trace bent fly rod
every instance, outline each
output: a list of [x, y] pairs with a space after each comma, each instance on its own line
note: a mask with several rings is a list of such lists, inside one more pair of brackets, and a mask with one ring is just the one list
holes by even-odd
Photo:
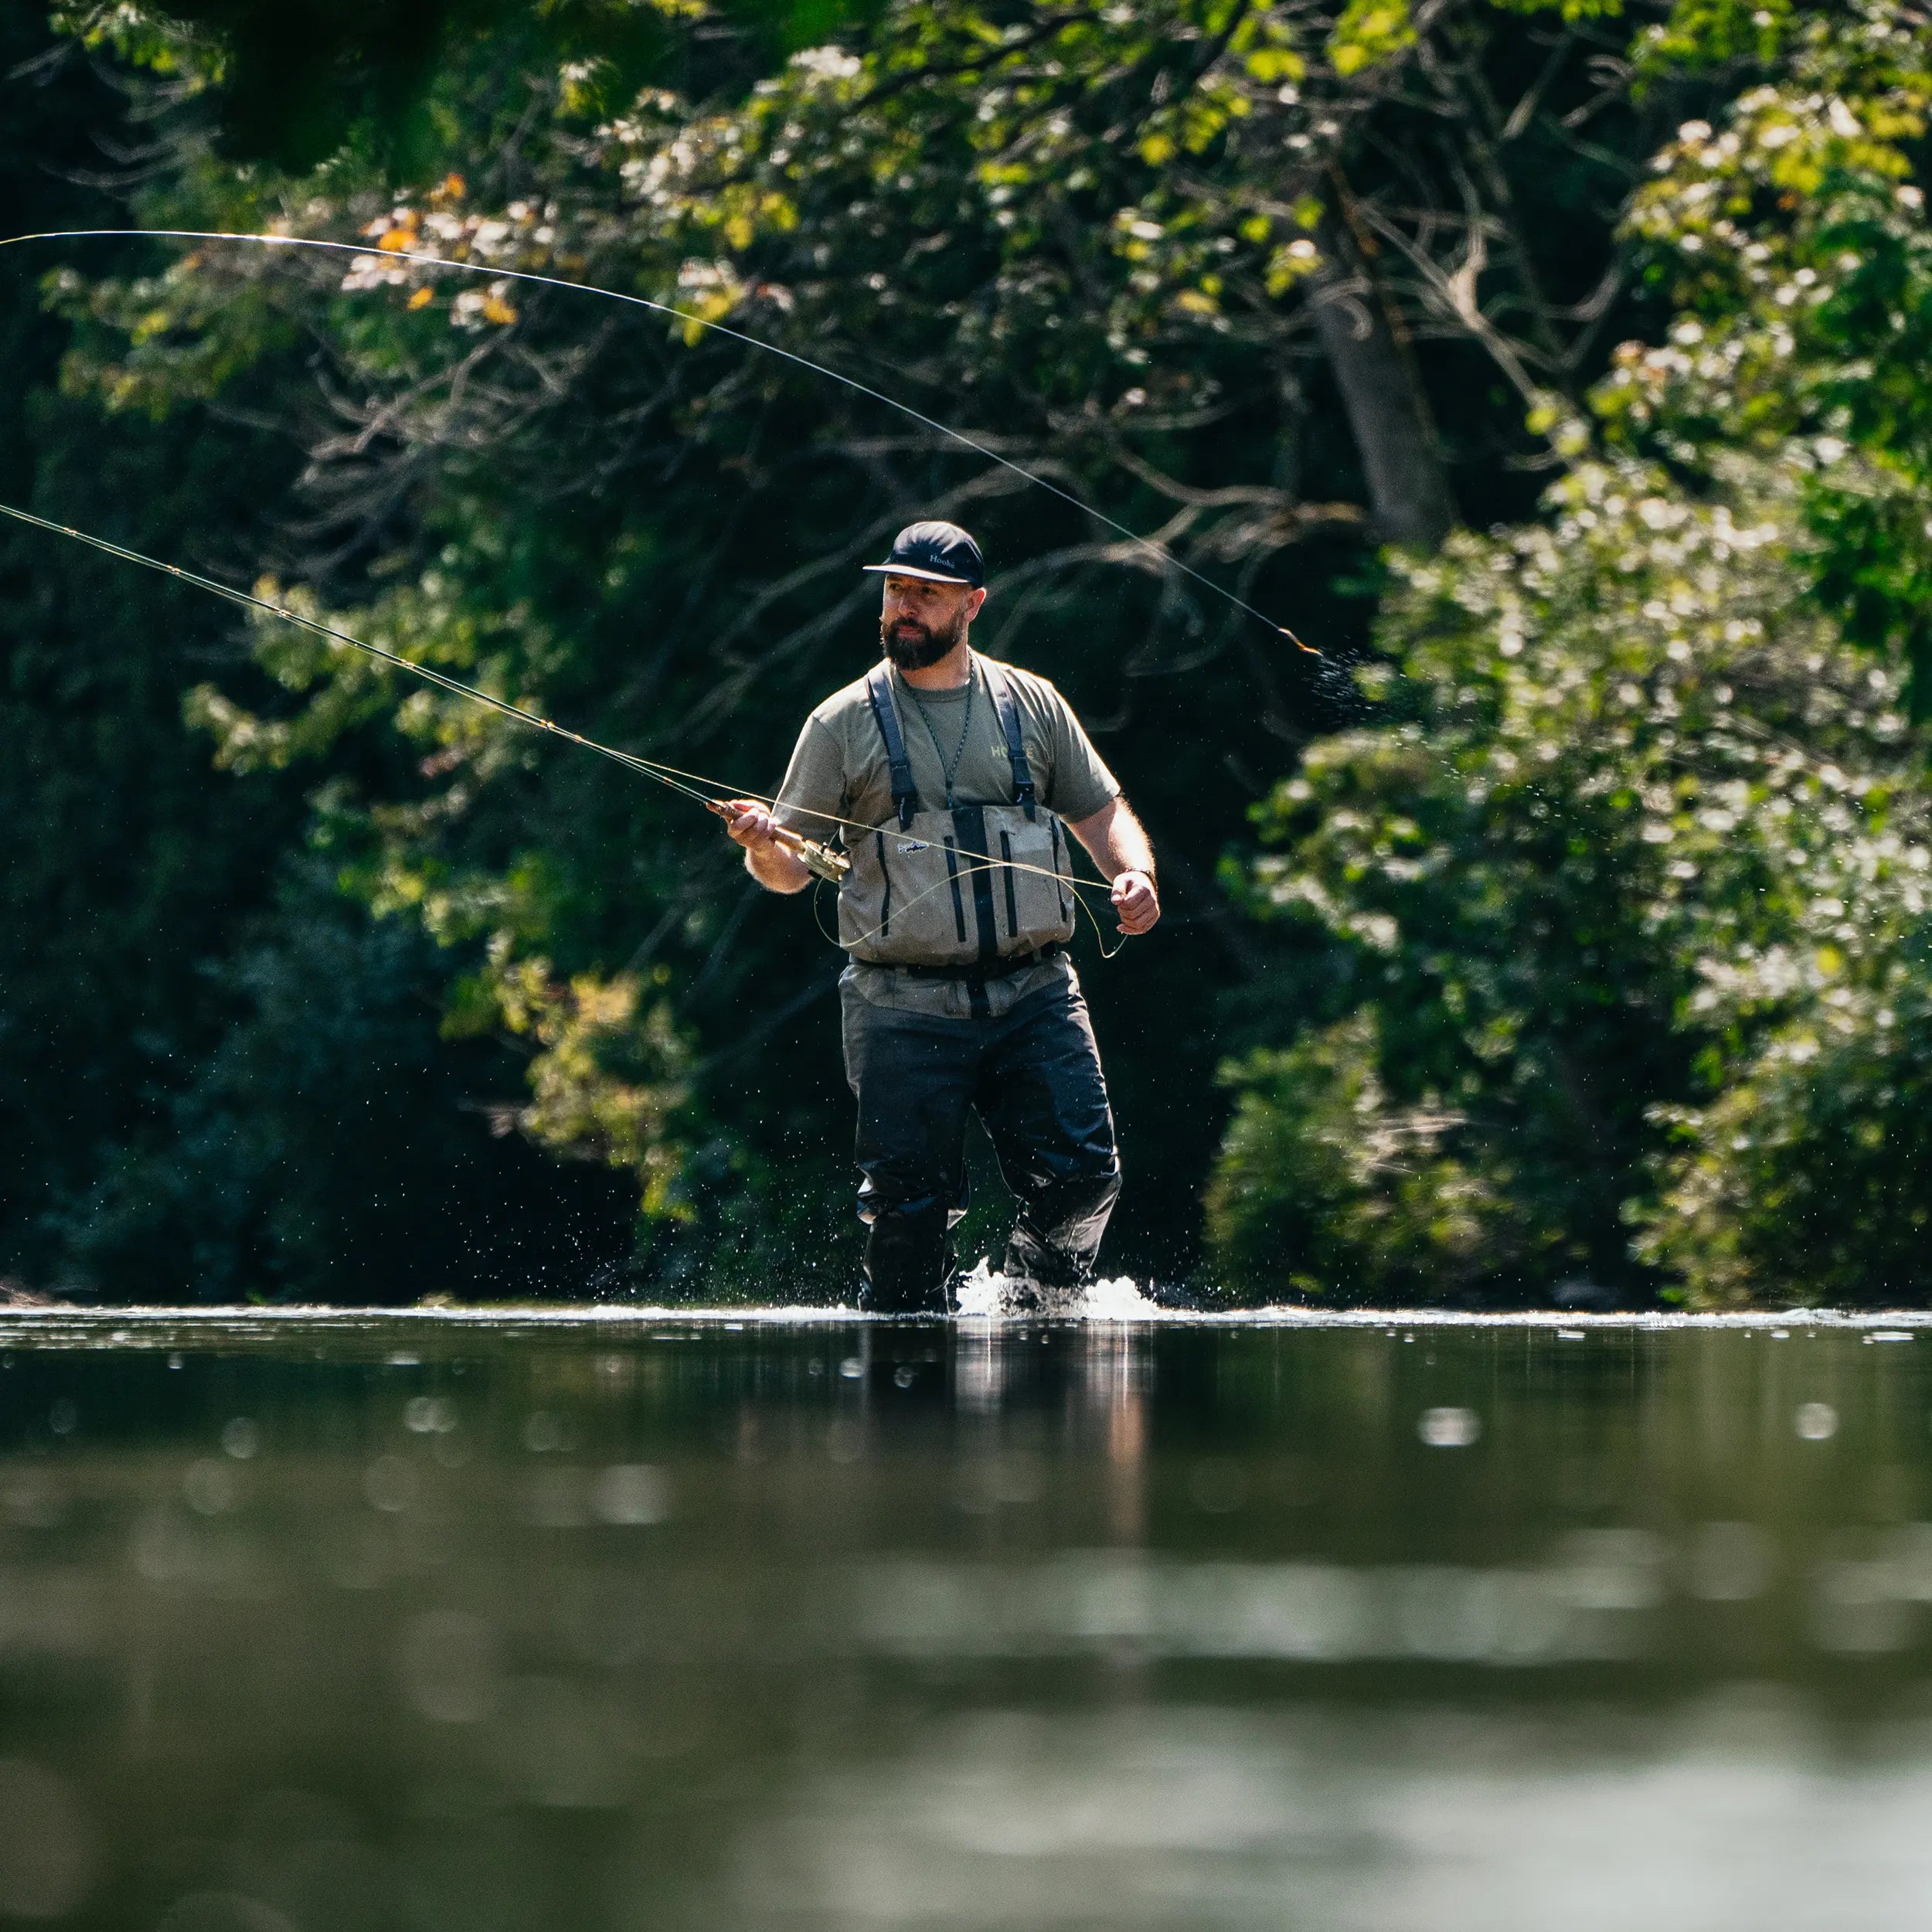
[[538, 272], [449, 258], [420, 250], [366, 247], [362, 243], [281, 234], [156, 229], [104, 228], [37, 233], [0, 238], [0, 247], [83, 239], [138, 239], [233, 243], [291, 249], [309, 249], [441, 268], [600, 297], [667, 317], [717, 334], [797, 366], [899, 413], [1053, 495], [1281, 636], [1309, 655], [1321, 655], [1292, 631], [1158, 543], [1103, 512], [1066, 488], [999, 453], [975, 437], [837, 369], [743, 331], [645, 297]]

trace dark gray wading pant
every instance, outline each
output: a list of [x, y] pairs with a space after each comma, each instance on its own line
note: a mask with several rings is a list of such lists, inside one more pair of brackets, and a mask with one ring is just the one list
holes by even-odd
[[855, 1155], [862, 1175], [859, 1213], [869, 1226], [863, 1307], [885, 1313], [945, 1313], [951, 1305], [955, 1258], [951, 1229], [966, 1209], [964, 1136], [969, 1110], [978, 1114], [992, 1140], [1002, 1176], [1020, 1204], [1003, 1271], [1052, 1286], [1075, 1286], [1089, 1279], [1121, 1182], [1113, 1124], [1094, 1037], [1078, 985], [1065, 981], [1028, 995], [1001, 1019], [950, 1019], [874, 1005], [849, 984], [841, 987], [846, 1071], [859, 1104]]

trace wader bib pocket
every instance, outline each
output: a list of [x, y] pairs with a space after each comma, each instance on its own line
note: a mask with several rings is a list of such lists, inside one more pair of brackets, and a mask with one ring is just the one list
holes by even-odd
[[883, 664], [868, 679], [868, 694], [886, 748], [896, 818], [886, 826], [849, 838], [850, 869], [838, 894], [839, 941], [855, 958], [873, 964], [978, 968], [1071, 940], [1075, 920], [1070, 837], [1057, 817], [1039, 804], [1010, 687], [998, 665], [976, 658], [1000, 721], [1013, 774], [1014, 802], [927, 811], [920, 805], [888, 675]]
[[853, 838], [849, 872], [838, 893], [839, 938], [853, 957], [870, 964], [972, 967], [1071, 940], [1074, 923], [1072, 889], [1063, 876], [1068, 838], [1056, 818], [1041, 808], [1030, 821], [1019, 807], [1002, 805], [915, 812], [909, 825], [892, 825]]

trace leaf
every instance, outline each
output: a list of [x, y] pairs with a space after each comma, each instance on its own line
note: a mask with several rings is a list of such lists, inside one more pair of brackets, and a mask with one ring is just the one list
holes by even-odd
[[1350, 0], [1332, 31], [1328, 44], [1329, 59], [1336, 72], [1345, 78], [1388, 59], [1415, 43], [1417, 36], [1405, 0]]

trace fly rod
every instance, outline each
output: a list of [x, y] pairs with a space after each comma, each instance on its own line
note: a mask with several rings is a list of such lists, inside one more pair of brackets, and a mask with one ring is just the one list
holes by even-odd
[[[359, 651], [447, 692], [469, 699], [502, 715], [612, 760], [694, 800], [727, 820], [735, 815], [726, 802], [700, 787], [715, 782], [604, 743], [469, 683], [336, 628], [286, 604], [277, 604], [184, 567], [162, 561], [90, 533], [0, 502], [0, 515], [43, 531], [65, 536], [117, 559], [146, 567]], [[849, 862], [843, 854], [784, 828], [774, 835], [817, 876], [837, 885], [843, 879]]]
[[[699, 803], [727, 821], [736, 817], [732, 801], [739, 798], [775, 808], [778, 799], [726, 785], [723, 781], [614, 747], [474, 685], [283, 604], [90, 533], [0, 502], [0, 515], [23, 525], [66, 537], [108, 556], [147, 568], [321, 637], [334, 645], [350, 648], [439, 689], [473, 701], [502, 716], [607, 758]], [[845, 853], [784, 826], [774, 825], [771, 835], [816, 878], [838, 887], [848, 875], [850, 861]], [[1022, 861], [1003, 859], [967, 866], [965, 871], [1005, 869], [1062, 880], [1063, 875]], [[811, 813], [845, 831], [871, 835], [883, 827], [821, 812]], [[1104, 882], [1065, 876], [1063, 882], [1079, 890], [1106, 889]]]

